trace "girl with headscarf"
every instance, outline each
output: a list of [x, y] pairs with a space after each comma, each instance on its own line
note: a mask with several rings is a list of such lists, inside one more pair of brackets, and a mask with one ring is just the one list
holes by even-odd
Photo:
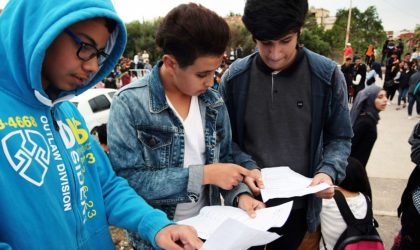
[[376, 85], [371, 85], [359, 92], [354, 102], [350, 112], [350, 116], [354, 135], [352, 139], [352, 146], [350, 155], [360, 161], [365, 168], [367, 164], [370, 154], [377, 137], [377, 124], [380, 118], [379, 116], [379, 112], [385, 110], [387, 103], [386, 91]]

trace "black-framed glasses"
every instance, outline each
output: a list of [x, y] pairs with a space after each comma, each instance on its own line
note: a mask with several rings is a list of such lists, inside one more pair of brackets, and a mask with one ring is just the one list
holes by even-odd
[[65, 33], [71, 37], [80, 47], [77, 51], [77, 56], [80, 60], [84, 61], [88, 61], [95, 57], [97, 58], [97, 61], [99, 66], [103, 64], [106, 59], [109, 55], [105, 53], [104, 49], [100, 49], [98, 50], [94, 45], [87, 43], [83, 42], [81, 39], [68, 29], [64, 29], [64, 33]]

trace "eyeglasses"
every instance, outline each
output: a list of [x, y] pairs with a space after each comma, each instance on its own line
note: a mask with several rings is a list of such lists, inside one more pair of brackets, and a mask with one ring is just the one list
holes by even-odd
[[88, 61], [95, 57], [97, 58], [97, 61], [99, 66], [103, 64], [108, 56], [110, 56], [108, 54], [104, 52], [104, 49], [100, 49], [98, 50], [94, 45], [81, 41], [81, 39], [68, 29], [64, 29], [64, 33], [68, 34], [80, 47], [77, 51], [77, 56], [80, 60], [84, 61]]

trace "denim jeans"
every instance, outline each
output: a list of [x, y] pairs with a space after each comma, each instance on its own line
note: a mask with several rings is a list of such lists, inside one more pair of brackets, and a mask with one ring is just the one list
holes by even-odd
[[408, 87], [404, 87], [402, 88], [400, 87], [398, 91], [399, 91], [398, 102], [397, 104], [400, 105], [402, 99], [403, 101], [404, 99], [404, 103], [407, 103], [406, 98], [408, 91]]
[[414, 107], [414, 102], [416, 102], [416, 111], [419, 116], [420, 112], [420, 95], [418, 92], [417, 94], [413, 96], [413, 94], [409, 93], [408, 96], [408, 115], [410, 116], [412, 115], [413, 105]]

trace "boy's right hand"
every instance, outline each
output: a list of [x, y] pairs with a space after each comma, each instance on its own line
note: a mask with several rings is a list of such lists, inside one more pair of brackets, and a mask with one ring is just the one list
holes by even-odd
[[204, 243], [198, 238], [197, 231], [193, 227], [184, 225], [177, 225], [173, 224], [165, 227], [160, 230], [155, 237], [156, 242], [158, 246], [164, 249], [179, 250], [186, 249], [191, 250], [200, 249]]
[[204, 185], [208, 184], [212, 184], [226, 190], [230, 190], [236, 186], [247, 176], [254, 178], [258, 178], [255, 173], [251, 171], [236, 164], [226, 163], [216, 163], [212, 164], [204, 165], [204, 170], [203, 183]]

